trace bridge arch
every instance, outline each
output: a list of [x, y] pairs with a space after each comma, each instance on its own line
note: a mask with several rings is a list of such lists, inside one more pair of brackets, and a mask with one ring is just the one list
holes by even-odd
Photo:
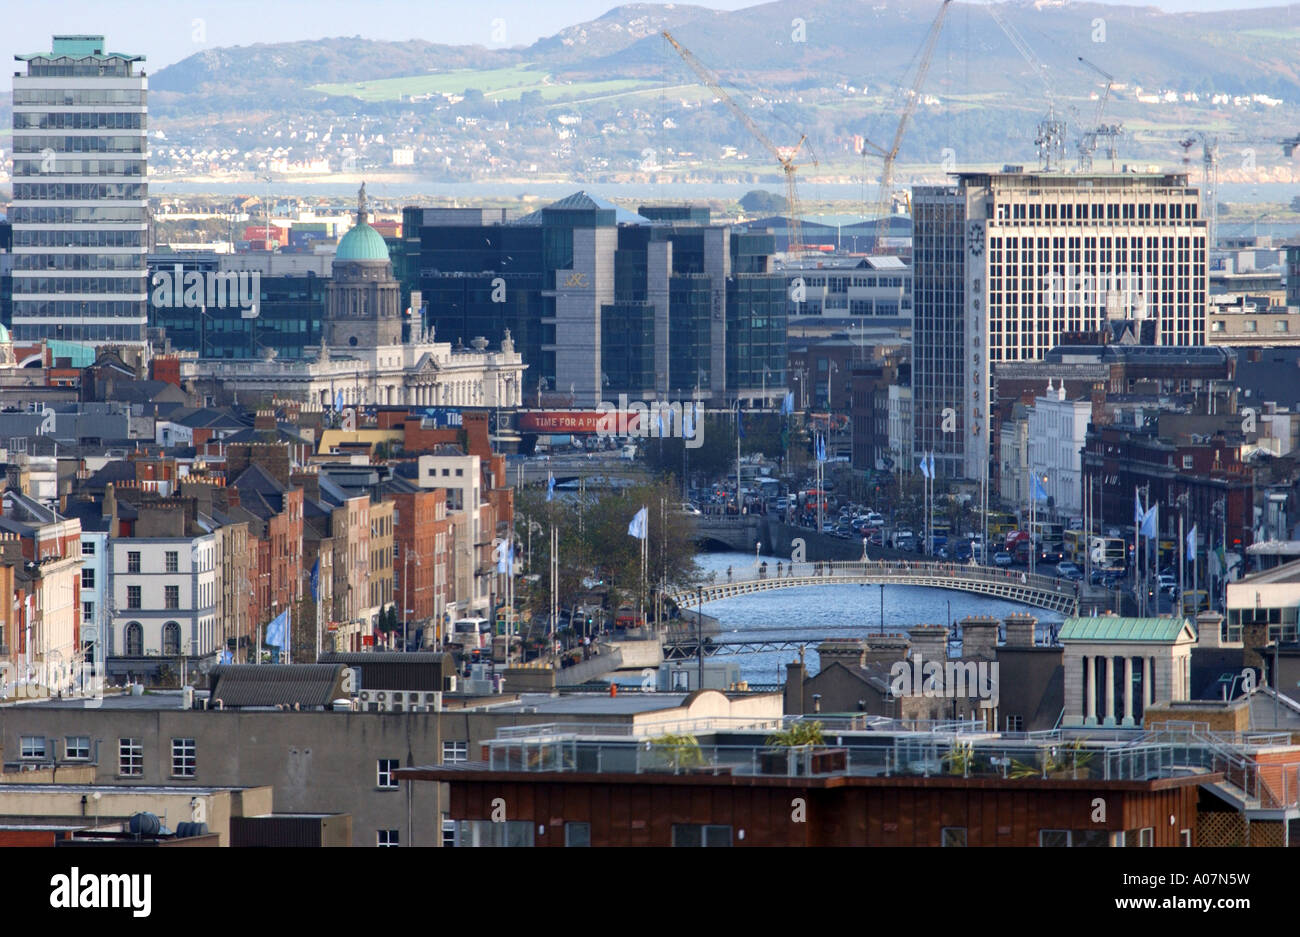
[[750, 574], [744, 578], [709, 582], [693, 588], [670, 591], [667, 597], [683, 609], [737, 596], [783, 589], [856, 584], [907, 585], [947, 589], [1006, 600], [1071, 616], [1077, 615], [1079, 592], [1074, 582], [1046, 576], [966, 564], [900, 561], [803, 563], [785, 565], [779, 578], [771, 562], [766, 577]]

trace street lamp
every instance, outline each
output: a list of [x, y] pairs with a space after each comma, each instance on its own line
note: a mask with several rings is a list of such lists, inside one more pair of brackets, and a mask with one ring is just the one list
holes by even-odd
[[[411, 551], [409, 547], [403, 547], [404, 560], [403, 595], [403, 652], [409, 647], [409, 638], [408, 629], [409, 613], [413, 610], [408, 607], [409, 603], [409, 586]], [[420, 559], [417, 555], [415, 564], [418, 570], [421, 566]]]

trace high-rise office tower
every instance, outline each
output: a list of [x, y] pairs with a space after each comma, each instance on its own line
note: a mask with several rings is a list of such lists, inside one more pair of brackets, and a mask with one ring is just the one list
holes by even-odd
[[1026, 172], [1010, 169], [995, 173], [959, 173], [954, 185], [916, 187], [913, 200], [914, 426], [917, 452], [934, 452], [936, 471], [942, 476], [981, 480], [988, 467], [990, 371], [1001, 361], [1039, 360], [1066, 335], [1101, 334], [1117, 322], [1131, 322], [1133, 332], [1160, 346], [1204, 344], [1208, 278], [1206, 221], [1200, 216], [1198, 191], [1180, 174], [1137, 173], [1085, 174]]
[[16, 56], [27, 70], [13, 78], [13, 245], [14, 255], [12, 332], [15, 340], [61, 339], [101, 343], [138, 344], [145, 342], [147, 318], [147, 78], [135, 68], [144, 57], [105, 52], [103, 36], [53, 36], [52, 52]]

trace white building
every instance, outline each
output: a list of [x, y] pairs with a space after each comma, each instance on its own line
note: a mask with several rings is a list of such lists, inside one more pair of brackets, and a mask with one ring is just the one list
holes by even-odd
[[1066, 400], [1064, 383], [1054, 389], [1049, 381], [1047, 395], [1038, 397], [1027, 415], [1028, 469], [1041, 480], [1058, 516], [1073, 516], [1082, 513], [1082, 488], [1081, 455], [1092, 414], [1091, 400]]
[[216, 536], [210, 533], [193, 537], [143, 538], [115, 538], [110, 541], [113, 608], [109, 655], [117, 657], [176, 657], [201, 658], [218, 654], [221, 637], [217, 624], [218, 605]]
[[915, 470], [916, 464], [913, 447], [914, 435], [912, 416], [912, 392], [910, 386], [890, 385], [888, 389], [888, 436], [889, 450], [897, 468], [910, 472]]
[[1026, 172], [1012, 166], [1001, 172], [958, 173], [955, 185], [915, 187], [913, 203], [913, 385], [917, 445], [934, 453], [939, 476], [982, 479], [993, 451], [989, 436], [991, 371], [1000, 361], [1039, 361], [1069, 333], [1101, 333], [1115, 323], [1128, 321], [1147, 344], [1197, 347], [1205, 342], [1208, 285], [1207, 232], [1198, 190], [1188, 185], [1186, 174]]
[[107, 586], [108, 532], [82, 529], [81, 534], [81, 575], [80, 590], [81, 612], [81, 639], [83, 646], [94, 648], [94, 663], [103, 664], [107, 646], [106, 626], [109, 620], [108, 609], [103, 600]]
[[106, 53], [102, 35], [53, 36], [52, 52], [17, 56], [28, 70], [13, 77], [13, 248], [15, 255], [12, 329], [19, 342], [45, 338], [143, 344], [147, 322], [147, 79], [135, 69], [143, 56]]

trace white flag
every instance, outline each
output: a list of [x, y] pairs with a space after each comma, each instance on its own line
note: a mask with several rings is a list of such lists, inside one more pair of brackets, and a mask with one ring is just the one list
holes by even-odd
[[648, 515], [647, 508], [643, 507], [633, 518], [630, 523], [628, 529], [629, 535], [643, 540], [647, 538], [647, 529]]

